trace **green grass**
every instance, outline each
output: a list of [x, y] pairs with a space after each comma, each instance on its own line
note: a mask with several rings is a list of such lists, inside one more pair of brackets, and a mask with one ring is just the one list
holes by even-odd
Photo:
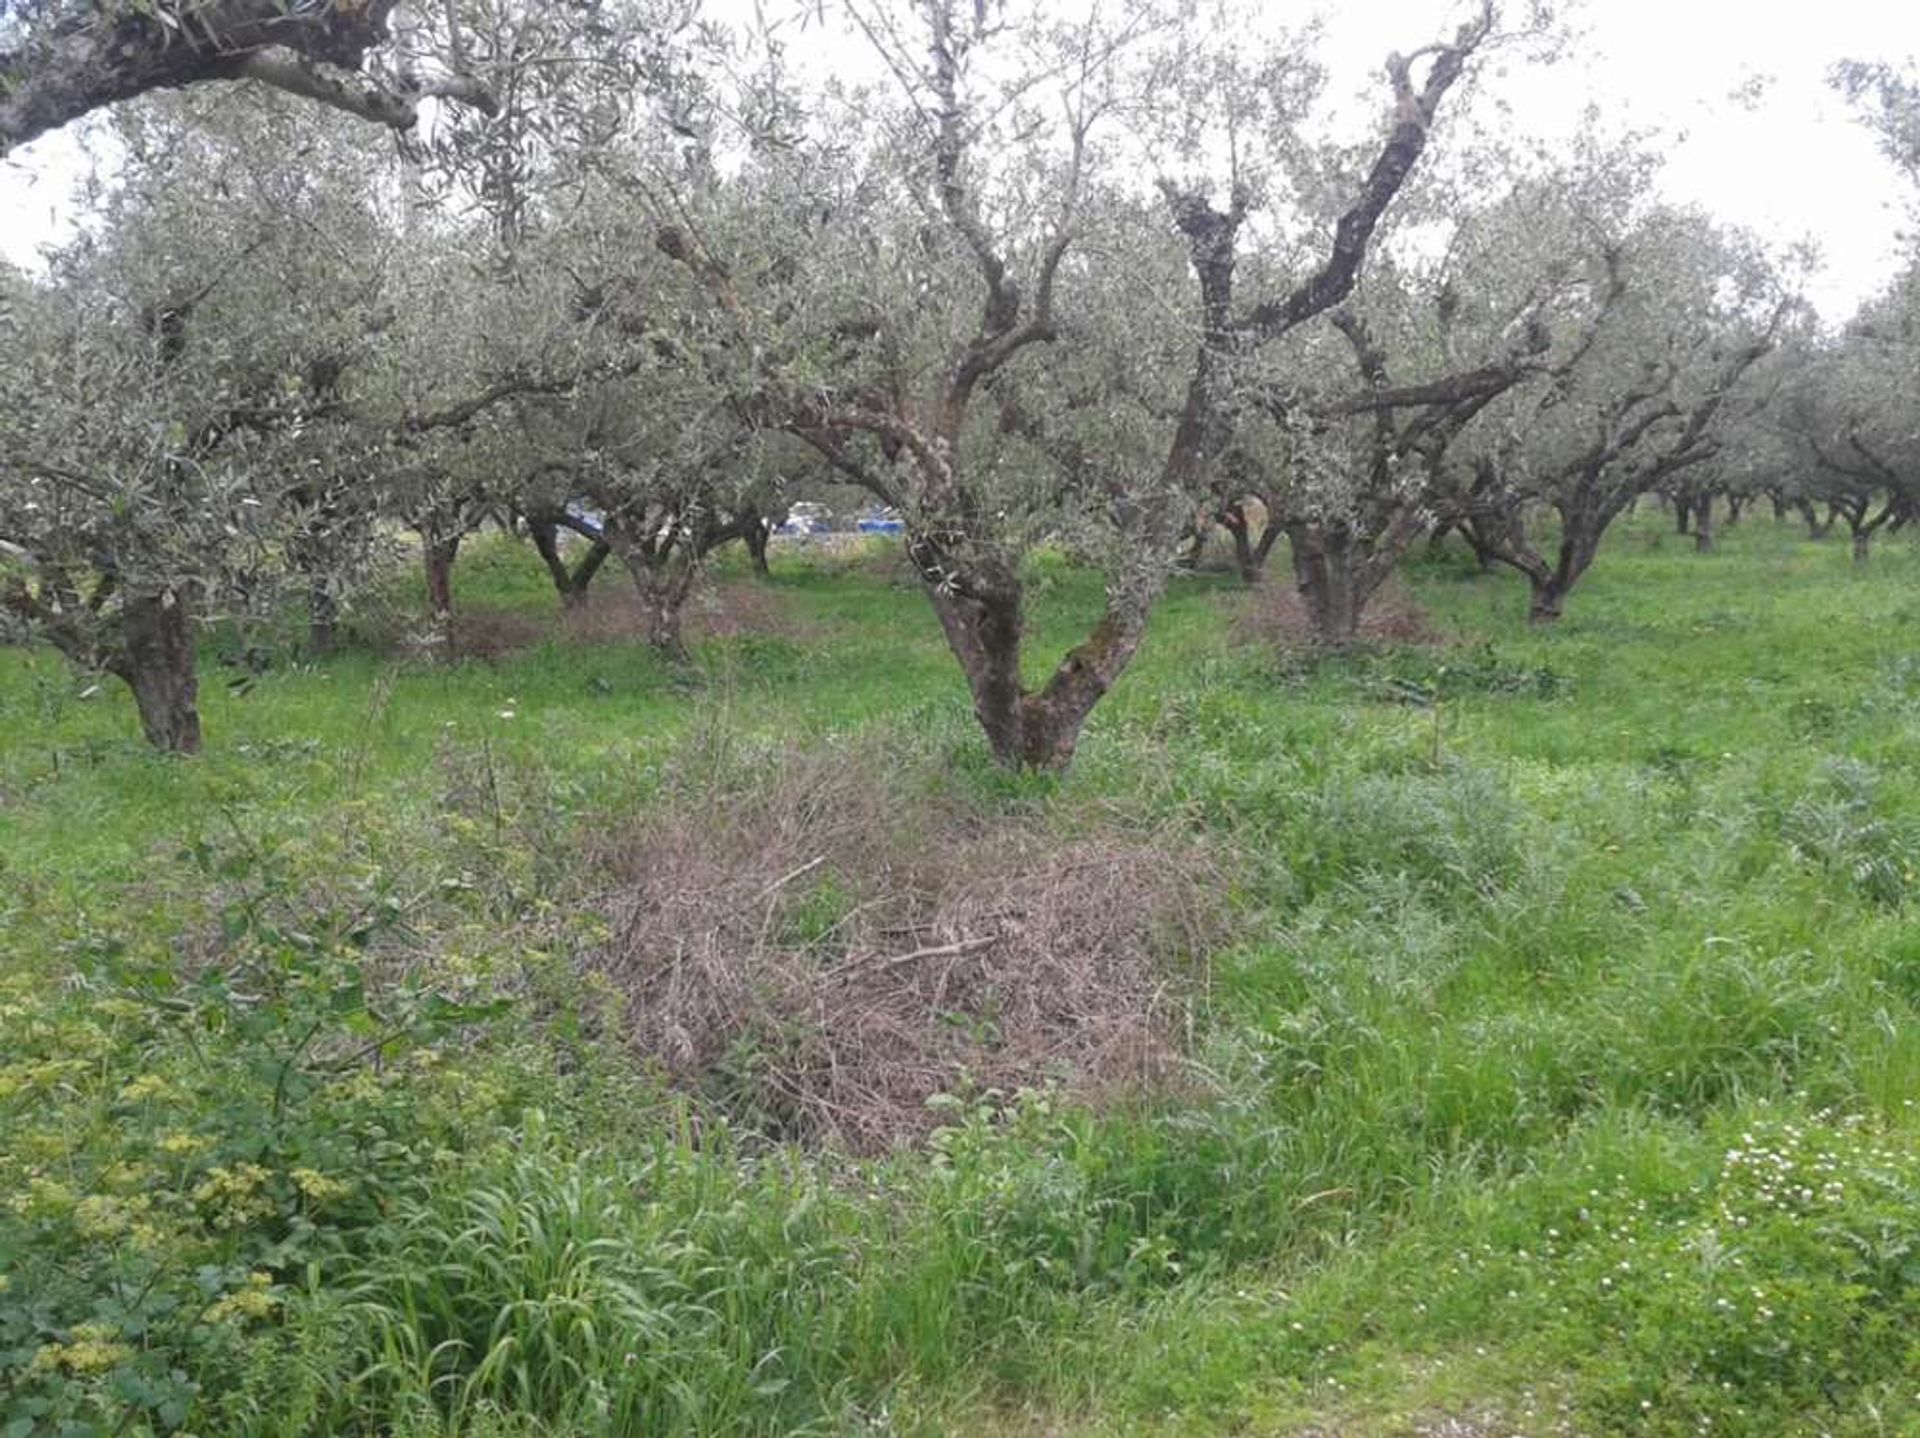
[[[243, 688], [208, 653], [205, 758], [173, 763], [143, 753], [125, 696], [87, 689], [47, 654], [0, 651], [0, 1340], [0, 1431], [497, 1433], [1079, 1432], [1400, 1434], [1448, 1414], [1506, 1434], [1893, 1434], [1920, 1431], [1920, 925], [1920, 555], [1896, 542], [1855, 573], [1843, 547], [1751, 520], [1704, 557], [1648, 520], [1618, 535], [1554, 631], [1529, 631], [1519, 581], [1422, 555], [1408, 581], [1453, 643], [1312, 663], [1231, 641], [1231, 582], [1179, 579], [1136, 665], [1097, 713], [1068, 778], [1011, 781], [992, 770], [925, 600], [879, 565], [777, 567], [779, 633], [700, 643], [693, 668], [674, 672], [636, 645], [545, 642], [489, 662], [431, 665], [363, 651], [273, 669]], [[987, 815], [1016, 808], [1068, 827], [1093, 808], [1183, 824], [1234, 857], [1219, 894], [1228, 937], [1205, 961], [1191, 1079], [1159, 1103], [1088, 1114], [1047, 1096], [960, 1109], [932, 1152], [864, 1163], [761, 1142], [661, 1090], [612, 1037], [608, 1005], [567, 962], [591, 935], [577, 845], [660, 791], [855, 734], [899, 751], [899, 784], [938, 782]], [[463, 605], [541, 614], [553, 603], [531, 554], [487, 543], [458, 571]], [[1036, 572], [1035, 665], [1070, 643], [1098, 606], [1098, 582], [1051, 560]]]

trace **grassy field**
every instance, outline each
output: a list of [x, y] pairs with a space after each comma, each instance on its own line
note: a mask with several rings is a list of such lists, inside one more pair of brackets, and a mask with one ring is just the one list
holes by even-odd
[[[926, 603], [883, 557], [722, 576], [694, 666], [674, 671], [631, 642], [567, 634], [532, 554], [491, 542], [461, 563], [460, 599], [489, 658], [441, 665], [407, 657], [405, 587], [374, 606], [378, 644], [258, 673], [205, 656], [207, 755], [182, 764], [143, 753], [125, 697], [75, 680], [51, 654], [0, 650], [0, 1433], [937, 1434], [1920, 1434], [1920, 677], [1920, 554], [1894, 541], [1857, 573], [1841, 546], [1751, 519], [1705, 556], [1649, 519], [1617, 536], [1556, 631], [1528, 631], [1522, 585], [1453, 556], [1421, 556], [1406, 582], [1444, 640], [1315, 662], [1260, 640], [1229, 580], [1182, 578], [1064, 779], [1010, 779], [991, 768]], [[1012, 853], [1161, 853], [1208, 912], [1152, 939], [1158, 998], [1183, 1054], [1157, 1085], [1086, 1097], [1067, 1072], [1016, 1095], [960, 1084], [927, 1142], [861, 1153], [767, 1122], [768, 1054], [734, 1047], [696, 1083], [626, 1040], [645, 1005], [601, 962], [620, 917], [607, 896], [725, 832], [773, 823], [754, 797], [812, 764], [837, 785], [789, 825], [880, 824], [860, 854], [972, 836]], [[839, 966], [871, 875], [834, 860], [753, 899], [743, 944], [778, 930], [805, 962]], [[1052, 560], [1035, 571], [1037, 656], [1069, 641], [1098, 605], [1097, 582]]]

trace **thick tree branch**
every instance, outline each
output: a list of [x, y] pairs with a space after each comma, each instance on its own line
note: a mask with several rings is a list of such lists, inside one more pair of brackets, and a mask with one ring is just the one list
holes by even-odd
[[[1356, 199], [1336, 224], [1332, 249], [1322, 267], [1285, 297], [1255, 306], [1236, 325], [1238, 332], [1249, 344], [1270, 341], [1345, 300], [1351, 294], [1372, 237], [1386, 211], [1425, 150], [1432, 123], [1445, 96], [1462, 75], [1470, 58], [1492, 32], [1494, 17], [1492, 0], [1486, 0], [1479, 17], [1461, 28], [1452, 43], [1407, 56], [1391, 56], [1387, 66], [1396, 106], [1391, 130]], [[1413, 61], [1432, 56], [1424, 83], [1416, 91], [1412, 79]]]
[[497, 102], [489, 90], [477, 81], [459, 76], [421, 83], [404, 90], [388, 88], [359, 73], [320, 64], [281, 47], [247, 56], [234, 66], [234, 78], [255, 80], [304, 99], [309, 99], [363, 119], [402, 131], [413, 128], [419, 117], [419, 101], [430, 97], [459, 102], [490, 116], [498, 112]]
[[389, 41], [388, 22], [397, 0], [328, 0], [290, 5], [287, 0], [124, 0], [110, 4], [75, 2], [28, 31], [14, 48], [0, 53], [0, 155], [95, 110], [152, 91], [215, 81], [254, 79], [398, 129], [415, 124], [418, 100], [430, 94], [491, 110], [492, 97], [478, 81], [464, 76], [388, 89], [359, 73], [369, 55]]

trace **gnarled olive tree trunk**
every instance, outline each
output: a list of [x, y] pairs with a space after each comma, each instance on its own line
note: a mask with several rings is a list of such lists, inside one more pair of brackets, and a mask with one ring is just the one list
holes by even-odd
[[1350, 532], [1336, 528], [1300, 523], [1289, 526], [1289, 541], [1297, 588], [1306, 607], [1317, 644], [1329, 649], [1343, 650], [1351, 647], [1357, 638], [1366, 603], [1377, 584]]
[[1001, 564], [970, 566], [964, 589], [928, 582], [928, 593], [949, 645], [967, 677], [975, 714], [996, 760], [1008, 768], [1060, 772], [1070, 765], [1089, 715], [1134, 656], [1145, 631], [1150, 596], [1110, 595], [1106, 612], [1085, 640], [1062, 659], [1044, 685], [1031, 691], [1022, 682], [1023, 594], [1018, 577]]
[[626, 517], [610, 511], [602, 529], [605, 542], [626, 568], [633, 584], [645, 643], [671, 661], [679, 664], [688, 658], [681, 615], [697, 578], [700, 553], [699, 535], [688, 533], [673, 515], [662, 516], [658, 510], [644, 510], [636, 516]]
[[771, 521], [755, 513], [743, 529], [743, 540], [748, 552], [753, 571], [762, 578], [770, 575], [768, 551], [774, 526]]
[[450, 621], [453, 611], [453, 592], [452, 577], [462, 538], [457, 534], [449, 537], [427, 539], [423, 549], [424, 574], [429, 608], [436, 624], [443, 625]]
[[665, 657], [677, 663], [685, 661], [689, 656], [685, 641], [682, 617], [685, 600], [691, 588], [693, 573], [691, 566], [661, 567], [647, 560], [623, 556], [633, 581], [642, 621], [642, 634], [646, 643]]
[[1716, 546], [1714, 496], [1710, 491], [1699, 495], [1693, 502], [1694, 525], [1693, 530], [1696, 552], [1706, 553], [1713, 552]]
[[1255, 523], [1245, 500], [1238, 500], [1223, 507], [1218, 514], [1219, 523], [1229, 534], [1233, 545], [1235, 568], [1242, 582], [1250, 586], [1257, 584], [1263, 578], [1268, 561], [1283, 528], [1273, 513], [1272, 504], [1263, 501], [1265, 516], [1256, 533]]
[[198, 754], [202, 743], [200, 718], [197, 706], [196, 648], [187, 603], [176, 591], [169, 590], [127, 597], [120, 616], [120, 645], [106, 666], [127, 684], [134, 697], [145, 736], [154, 747], [168, 753]]
[[1625, 503], [1623, 498], [1611, 504], [1584, 504], [1559, 501], [1554, 505], [1561, 518], [1562, 538], [1551, 562], [1532, 544], [1522, 502], [1509, 496], [1504, 502], [1485, 503], [1466, 520], [1477, 550], [1523, 575], [1529, 583], [1529, 622], [1535, 625], [1553, 624], [1562, 618], [1567, 597], [1590, 566], [1607, 529]]
[[526, 518], [528, 533], [551, 578], [565, 611], [573, 611], [585, 606], [591, 583], [612, 551], [604, 539], [588, 538], [588, 549], [576, 564], [570, 564], [561, 550], [559, 538], [560, 521], [549, 515], [529, 514]]
[[1529, 571], [1527, 575], [1530, 586], [1529, 611], [1528, 616], [1530, 624], [1541, 625], [1555, 623], [1563, 617], [1565, 604], [1570, 585], [1548, 570], [1537, 573]]

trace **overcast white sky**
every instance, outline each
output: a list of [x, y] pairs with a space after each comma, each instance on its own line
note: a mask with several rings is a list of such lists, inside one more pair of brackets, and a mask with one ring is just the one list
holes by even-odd
[[[1613, 126], [1656, 126], [1671, 138], [1664, 187], [1673, 198], [1696, 201], [1782, 245], [1811, 236], [1827, 259], [1812, 296], [1830, 322], [1841, 319], [1893, 274], [1899, 235], [1915, 198], [1825, 81], [1827, 69], [1839, 58], [1903, 59], [1920, 54], [1920, 5], [1910, 0], [1827, 0], [1816, 6], [1789, 0], [1587, 0], [1579, 19], [1588, 39], [1570, 59], [1544, 72], [1515, 66], [1495, 84], [1512, 106], [1517, 127], [1550, 137], [1567, 133], [1590, 100], [1599, 101]], [[39, 247], [71, 224], [70, 189], [88, 161], [77, 132], [47, 137], [0, 163], [0, 255], [30, 265]], [[1372, 85], [1384, 53], [1445, 34], [1458, 15], [1456, 0], [1353, 0], [1317, 6], [1327, 14], [1327, 58], [1337, 93]], [[1735, 104], [1732, 93], [1758, 78], [1768, 82], [1756, 103]], [[1273, 8], [1303, 14], [1317, 7], [1307, 1]]]
[[[1587, 42], [1550, 70], [1513, 67], [1496, 83], [1522, 129], [1550, 137], [1576, 127], [1589, 99], [1599, 101], [1611, 128], [1655, 126], [1670, 137], [1663, 187], [1672, 198], [1696, 202], [1783, 245], [1811, 236], [1827, 261], [1811, 296], [1828, 321], [1839, 321], [1892, 275], [1915, 195], [1825, 80], [1830, 66], [1843, 58], [1902, 60], [1920, 53], [1920, 5], [1908, 0], [1829, 0], [1813, 5], [1785, 0], [1591, 0], [1576, 12]], [[1442, 0], [1360, 0], [1329, 10], [1329, 58], [1341, 73], [1363, 74], [1382, 52], [1436, 32], [1456, 8]], [[1729, 98], [1756, 77], [1770, 82], [1751, 109]]]

